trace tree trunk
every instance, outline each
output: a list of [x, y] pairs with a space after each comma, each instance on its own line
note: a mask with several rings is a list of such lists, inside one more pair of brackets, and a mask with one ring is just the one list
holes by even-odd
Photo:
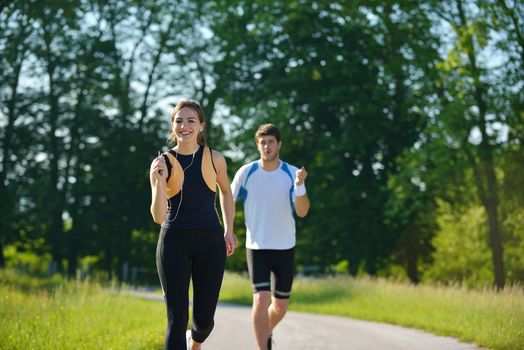
[[418, 267], [418, 251], [417, 247], [415, 243], [409, 245], [407, 251], [406, 262], [407, 274], [410, 281], [414, 284], [418, 284], [420, 281]]
[[57, 186], [59, 182], [59, 161], [60, 157], [59, 142], [56, 132], [58, 128], [58, 118], [59, 114], [58, 97], [55, 90], [56, 86], [54, 75], [56, 66], [52, 51], [52, 36], [47, 27], [44, 27], [44, 39], [46, 46], [47, 72], [49, 80], [49, 97], [48, 95], [50, 109], [49, 114], [49, 149], [50, 167], [49, 188], [50, 222], [48, 234], [50, 239], [52, 257], [57, 263], [57, 268], [59, 272], [63, 272], [63, 256], [62, 252], [63, 224], [62, 215], [63, 209], [62, 196]]
[[10, 85], [12, 93], [10, 98], [7, 102], [8, 114], [8, 118], [4, 138], [2, 141], [2, 151], [3, 157], [1, 161], [0, 182], [0, 268], [5, 266], [5, 259], [3, 250], [5, 239], [7, 236], [9, 229], [8, 223], [10, 220], [9, 216], [12, 211], [12, 205], [10, 201], [10, 196], [7, 192], [6, 182], [6, 178], [9, 168], [9, 161], [12, 150], [12, 142], [14, 135], [14, 127], [17, 117], [16, 109], [17, 105], [19, 80], [22, 66], [27, 48], [25, 44], [25, 40], [30, 31], [26, 32], [27, 27], [23, 27], [17, 39], [19, 49], [16, 50], [14, 66], [13, 78]]
[[[474, 84], [475, 101], [479, 110], [478, 115], [478, 126], [482, 136], [482, 140], [479, 146], [480, 166], [476, 165], [475, 157], [469, 156], [470, 160], [474, 169], [475, 181], [479, 196], [488, 216], [488, 229], [489, 243], [492, 254], [492, 260], [495, 286], [499, 290], [503, 288], [505, 284], [505, 277], [503, 255], [503, 248], [498, 216], [498, 205], [497, 182], [493, 157], [493, 147], [490, 142], [490, 137], [487, 132], [487, 121], [486, 119], [487, 107], [485, 96], [485, 88], [480, 78], [480, 72], [478, 67], [475, 46], [473, 39], [469, 34], [467, 55]], [[460, 19], [460, 26], [466, 28], [468, 24], [462, 1], [463, 0], [456, 0], [457, 8]]]
[[69, 238], [68, 254], [67, 258], [68, 262], [68, 276], [73, 277], [76, 275], [77, 259], [78, 251], [78, 247], [77, 236], [75, 233], [74, 228]]

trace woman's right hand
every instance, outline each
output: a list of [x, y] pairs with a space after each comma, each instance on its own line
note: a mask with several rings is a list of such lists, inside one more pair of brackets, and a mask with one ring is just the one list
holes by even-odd
[[153, 161], [150, 168], [150, 174], [151, 180], [156, 182], [160, 181], [164, 181], [165, 182], [167, 178], [167, 168], [164, 157], [162, 155], [158, 155]]
[[167, 210], [166, 188], [167, 184], [166, 182], [167, 176], [167, 167], [163, 156], [160, 155], [152, 161], [150, 168], [150, 174], [151, 190], [152, 194], [150, 211], [155, 222], [161, 225], [164, 220]]

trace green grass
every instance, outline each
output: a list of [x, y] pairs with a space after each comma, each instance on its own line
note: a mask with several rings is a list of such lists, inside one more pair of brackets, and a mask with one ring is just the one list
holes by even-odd
[[[396, 324], [426, 330], [435, 334], [455, 337], [465, 342], [470, 342], [490, 349], [503, 350], [524, 349], [524, 294], [522, 289], [516, 287], [510, 288], [498, 293], [491, 289], [473, 290], [462, 287], [452, 287], [421, 285], [415, 286], [409, 284], [378, 279], [342, 277], [315, 279], [304, 278], [295, 280], [290, 309], [297, 311], [336, 315]], [[250, 304], [251, 300], [250, 284], [246, 278], [237, 275], [227, 274], [221, 293], [221, 301]]]
[[163, 335], [165, 324], [165, 313], [163, 303], [138, 299], [120, 294], [94, 283], [70, 281], [68, 282], [58, 277], [51, 279], [42, 279], [24, 276], [16, 276], [11, 272], [0, 272], [0, 349], [141, 349], [163, 349]]
[[[117, 292], [114, 287], [89, 282], [67, 281], [59, 277], [49, 279], [30, 277], [9, 271], [0, 271], [0, 349], [162, 349], [165, 324], [165, 308], [163, 303], [139, 299]], [[491, 349], [504, 350], [524, 349], [524, 292], [518, 288], [509, 288], [499, 293], [489, 289], [477, 291], [459, 287], [417, 286], [378, 279], [341, 277], [320, 279], [296, 279], [290, 306], [291, 310], [344, 316], [390, 323], [423, 329], [436, 334], [452, 336]], [[246, 277], [227, 272], [221, 293], [221, 301], [251, 305], [251, 285]]]

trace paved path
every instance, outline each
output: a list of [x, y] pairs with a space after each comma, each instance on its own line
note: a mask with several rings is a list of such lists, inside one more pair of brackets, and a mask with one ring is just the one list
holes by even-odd
[[[294, 312], [288, 312], [285, 318], [277, 327], [274, 333], [274, 350], [424, 350], [479, 350], [482, 348], [460, 342], [454, 338], [438, 336], [418, 330], [392, 325], [333, 316], [327, 316]], [[247, 350], [256, 349], [251, 323], [251, 311], [249, 307], [220, 303], [215, 318], [215, 328], [203, 347], [204, 350]], [[150, 293], [136, 293], [137, 296], [163, 301], [162, 295]]]

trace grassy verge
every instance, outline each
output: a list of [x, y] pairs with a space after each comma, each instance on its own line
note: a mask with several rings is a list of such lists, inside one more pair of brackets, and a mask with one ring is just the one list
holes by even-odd
[[[67, 281], [59, 277], [43, 279], [14, 274], [9, 271], [0, 271], [0, 349], [162, 349], [165, 323], [165, 311], [163, 303], [139, 299], [116, 293], [114, 289], [87, 282]], [[524, 349], [524, 295], [522, 289], [514, 288], [497, 293], [492, 290], [475, 291], [458, 287], [415, 286], [390, 281], [361, 278], [338, 277], [322, 279], [296, 279], [293, 290], [291, 310], [344, 316], [390, 323], [423, 329], [436, 334], [451, 336], [489, 348], [499, 350]], [[221, 300], [249, 305], [251, 301], [251, 286], [246, 277], [227, 273], [221, 293]]]
[[[293, 288], [293, 294], [290, 306], [291, 310], [343, 316], [389, 323], [427, 330], [436, 334], [456, 337], [465, 342], [471, 342], [490, 349], [505, 350], [524, 349], [524, 292], [518, 288], [510, 288], [498, 293], [490, 289], [477, 291], [459, 287], [417, 286], [383, 280], [374, 280], [366, 278], [335, 277], [322, 279], [296, 279]], [[227, 274], [221, 293], [221, 300], [231, 302], [246, 304], [251, 304], [250, 282], [245, 278], [237, 275]]]
[[15, 276], [13, 272], [3, 271], [0, 275], [0, 349], [146, 349], [163, 349], [163, 332], [165, 325], [165, 313], [163, 303], [155, 302], [124, 296], [97, 284], [86, 282], [66, 281], [58, 277], [51, 279], [42, 279], [24, 276]]

